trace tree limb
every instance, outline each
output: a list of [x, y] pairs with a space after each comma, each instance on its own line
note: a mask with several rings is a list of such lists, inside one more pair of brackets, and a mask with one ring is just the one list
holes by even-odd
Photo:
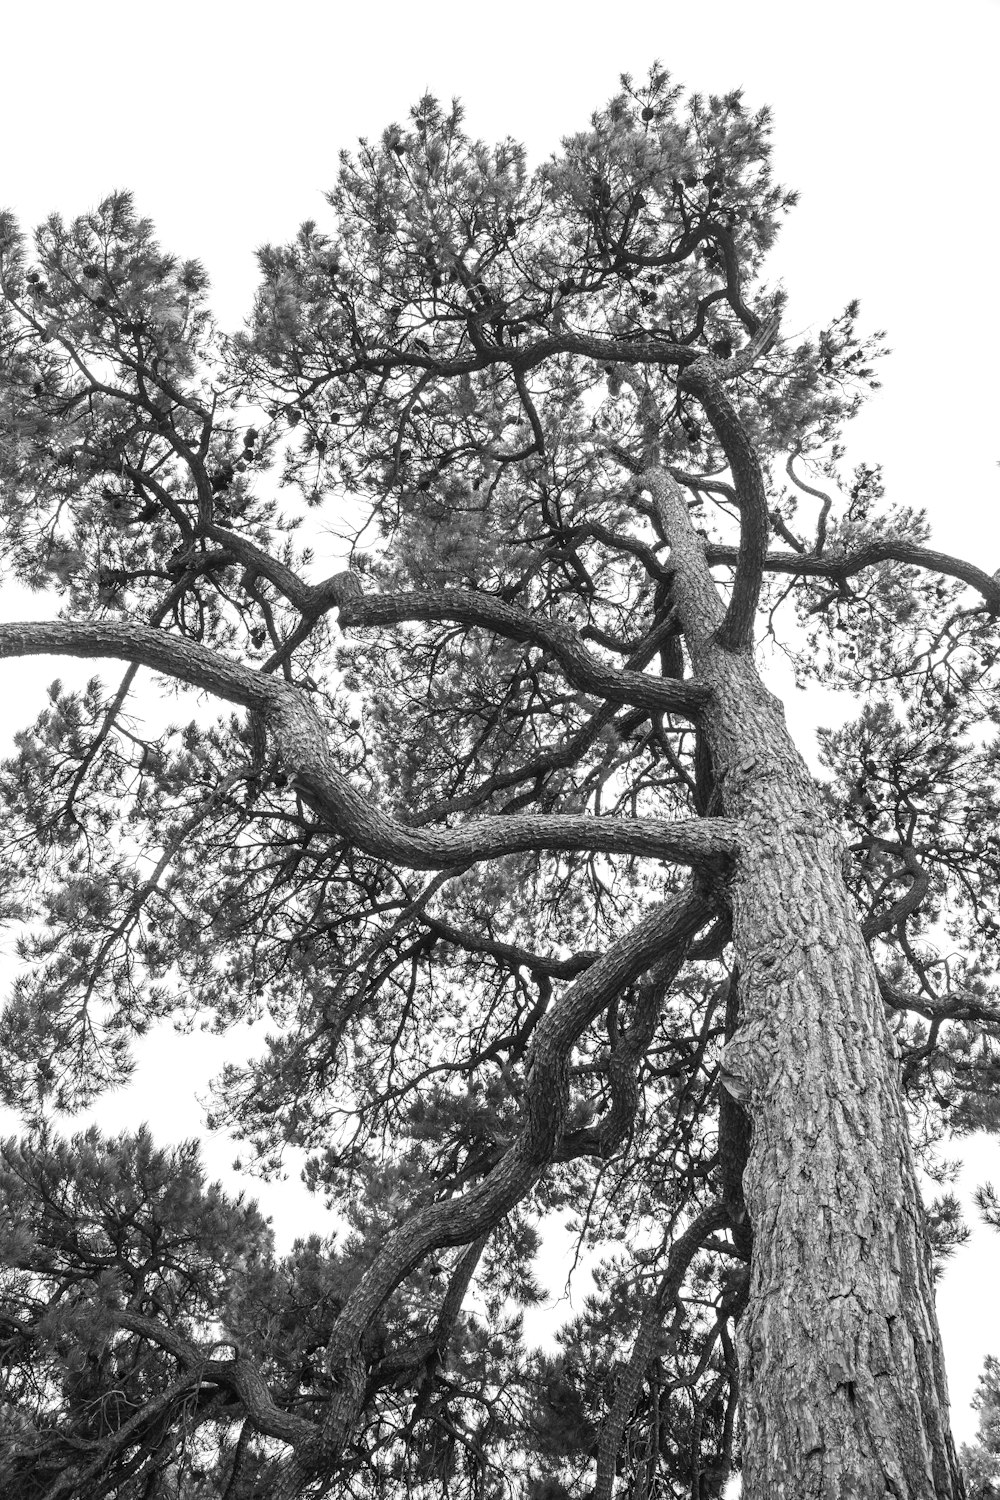
[[588, 651], [572, 627], [519, 608], [493, 596], [457, 589], [390, 595], [367, 595], [355, 597], [341, 606], [339, 621], [341, 628], [393, 625], [406, 622], [451, 620], [487, 629], [510, 639], [531, 642], [552, 651], [572, 685], [614, 703], [635, 705], [661, 711], [678, 711], [691, 716], [706, 699], [706, 689], [696, 682], [658, 679], [637, 671], [607, 667]]
[[[991, 613], [1000, 614], [1000, 581], [975, 565], [941, 552], [898, 538], [888, 538], [870, 542], [845, 553], [801, 554], [767, 552], [762, 563], [764, 571], [830, 579], [837, 582], [884, 561], [892, 561], [953, 577], [968, 584], [980, 593]], [[737, 548], [710, 543], [704, 548], [709, 564], [731, 564], [739, 562]]]
[[730, 650], [745, 651], [751, 647], [763, 575], [770, 524], [762, 473], [751, 442], [713, 362], [703, 357], [684, 370], [679, 380], [679, 389], [691, 391], [700, 402], [725, 452], [733, 478], [741, 522], [739, 547], [736, 552], [736, 570], [730, 601], [718, 637], [719, 643]]
[[324, 822], [370, 854], [414, 868], [442, 868], [529, 850], [586, 850], [649, 856], [699, 867], [738, 853], [740, 825], [728, 819], [669, 820], [604, 818], [554, 814], [483, 817], [443, 831], [412, 828], [383, 813], [334, 766], [324, 725], [305, 695], [292, 688], [271, 696], [266, 721], [283, 763], [294, 772], [296, 782]]
[[712, 910], [703, 897], [689, 892], [670, 898], [641, 921], [565, 991], [543, 1018], [535, 1035], [522, 1104], [523, 1122], [519, 1135], [488, 1175], [459, 1198], [424, 1205], [387, 1237], [376, 1258], [346, 1302], [331, 1332], [327, 1353], [332, 1375], [338, 1381], [339, 1397], [331, 1402], [324, 1428], [326, 1441], [338, 1452], [355, 1417], [364, 1386], [358, 1351], [362, 1335], [393, 1291], [430, 1251], [469, 1242], [486, 1232], [517, 1205], [555, 1155], [565, 1120], [569, 1081], [569, 1055], [579, 1035], [627, 984], [656, 963], [664, 950], [693, 937]]
[[532, 849], [573, 850], [642, 855], [700, 867], [735, 854], [739, 847], [739, 825], [726, 820], [629, 820], [553, 815], [481, 818], [453, 829], [429, 831], [410, 828], [378, 809], [335, 767], [323, 721], [302, 691], [226, 658], [202, 645], [147, 627], [102, 622], [70, 623], [59, 621], [0, 625], [0, 658], [41, 654], [130, 660], [263, 714], [282, 760], [302, 794], [329, 828], [348, 837], [368, 853], [414, 868], [438, 869]]
[[197, 1371], [201, 1382], [211, 1381], [224, 1385], [237, 1395], [255, 1429], [296, 1447], [315, 1438], [316, 1429], [312, 1423], [277, 1406], [257, 1365], [242, 1354], [226, 1361], [207, 1358], [204, 1350], [155, 1319], [124, 1309], [114, 1309], [111, 1315], [119, 1325], [160, 1346], [186, 1368]]
[[671, 1247], [666, 1270], [655, 1295], [643, 1314], [629, 1361], [619, 1379], [613, 1404], [601, 1428], [598, 1443], [598, 1464], [593, 1500], [611, 1500], [617, 1460], [625, 1425], [634, 1408], [650, 1361], [664, 1314], [677, 1296], [690, 1263], [709, 1234], [726, 1223], [728, 1213], [720, 1202], [704, 1210]]

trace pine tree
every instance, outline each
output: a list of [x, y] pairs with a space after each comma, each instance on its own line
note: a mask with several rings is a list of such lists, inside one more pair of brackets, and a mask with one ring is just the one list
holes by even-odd
[[[771, 179], [769, 116], [732, 95], [686, 98], [656, 66], [534, 172], [512, 140], [487, 148], [434, 98], [341, 161], [328, 224], [263, 250], [251, 323], [233, 338], [215, 328], [201, 266], [165, 254], [124, 193], [70, 223], [53, 216], [27, 246], [9, 215], [0, 224], [0, 519], [7, 576], [60, 598], [55, 619], [0, 626], [0, 656], [53, 655], [122, 663], [116, 684], [55, 685], [0, 777], [6, 919], [20, 923], [22, 970], [2, 1018], [3, 1100], [28, 1116], [29, 1136], [3, 1148], [3, 1438], [9, 1492], [19, 1497], [506, 1496], [719, 1495], [736, 1467], [746, 1496], [959, 1497], [931, 1269], [963, 1233], [951, 1196], [923, 1209], [914, 1170], [945, 1136], [997, 1125], [998, 580], [977, 566], [932, 550], [925, 514], [887, 502], [876, 467], [844, 472], [843, 430], [872, 386], [881, 336], [862, 337], [853, 302], [814, 339], [782, 336], [782, 294], [763, 281], [766, 255], [794, 198]], [[219, 1029], [266, 1013], [274, 1030], [263, 1056], [220, 1077], [211, 1123], [235, 1130], [265, 1173], [290, 1143], [308, 1152], [308, 1184], [338, 1210], [339, 1233], [276, 1258], [260, 1216], [205, 1184], [194, 1149], [158, 1153], [146, 1136], [61, 1140], [50, 1121], [128, 1076], [130, 1038], [167, 1019], [209, 1015]], [[824, 779], [811, 776], [760, 673], [756, 639], [778, 640], [801, 680], [838, 684], [866, 706], [822, 740]], [[531, 1350], [523, 1314], [540, 1297], [534, 1262], [551, 1222], [568, 1218], [596, 1269], [596, 1291], [550, 1353]], [[142, 672], [199, 696], [194, 718], [157, 733], [141, 714]], [[349, 565], [317, 581], [312, 550], [334, 530]]]
[[980, 1413], [976, 1443], [963, 1446], [961, 1451], [962, 1467], [967, 1479], [969, 1500], [993, 1500], [1000, 1492], [1000, 1363], [995, 1356], [987, 1356], [972, 1403]]

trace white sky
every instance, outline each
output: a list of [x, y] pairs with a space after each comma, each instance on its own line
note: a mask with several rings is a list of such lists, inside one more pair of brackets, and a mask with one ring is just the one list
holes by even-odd
[[[787, 331], [820, 326], [853, 296], [861, 297], [864, 326], [887, 328], [894, 356], [882, 366], [883, 389], [855, 425], [852, 458], [884, 463], [890, 496], [929, 509], [937, 544], [993, 569], [1000, 564], [998, 385], [1000, 306], [996, 277], [1000, 0], [845, 0], [827, 7], [794, 0], [663, 0], [599, 5], [578, 0], [506, 0], [496, 6], [387, 0], [380, 4], [175, 0], [168, 6], [52, 0], [47, 5], [6, 7], [4, 83], [0, 103], [0, 201], [30, 227], [49, 212], [81, 213], [113, 187], [131, 187], [169, 250], [205, 261], [215, 285], [214, 305], [224, 325], [236, 327], [248, 310], [259, 243], [287, 238], [304, 217], [323, 219], [340, 149], [400, 118], [424, 91], [464, 98], [470, 130], [488, 139], [514, 134], [539, 161], [614, 91], [621, 70], [641, 74], [655, 57], [690, 88], [719, 92], [742, 85], [748, 106], [773, 105], [777, 178], [802, 192], [771, 263], [791, 291]], [[955, 1259], [939, 1294], [958, 1438], [970, 1437], [976, 1423], [967, 1405], [985, 1352], [1000, 1353], [1000, 1298], [994, 1289], [999, 1240], [982, 1230]], [[118, 1130], [148, 1117], [161, 1140], [201, 1132], [194, 1093], [220, 1065], [224, 1044], [197, 1035], [149, 1040], [138, 1085], [103, 1107], [102, 1124]], [[32, 662], [0, 664], [8, 734], [35, 715], [39, 689], [58, 669]], [[322, 1224], [322, 1217], [292, 1182], [258, 1193], [282, 1238]], [[837, 709], [815, 693], [789, 702], [789, 717], [805, 742], [817, 720], [830, 722]], [[970, 1147], [967, 1187], [999, 1168], [994, 1141]], [[232, 1152], [224, 1143], [208, 1153], [211, 1171], [221, 1174]], [[9, 595], [0, 605], [3, 618], [24, 617], [22, 601]]]

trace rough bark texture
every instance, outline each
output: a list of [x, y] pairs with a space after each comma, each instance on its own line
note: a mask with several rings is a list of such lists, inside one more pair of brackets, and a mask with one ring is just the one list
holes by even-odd
[[739, 1337], [746, 1500], [949, 1500], [964, 1493], [948, 1425], [948, 1400], [921, 1204], [900, 1096], [898, 1070], [872, 963], [842, 872], [842, 844], [822, 813], [812, 780], [786, 730], [781, 706], [763, 686], [749, 654], [724, 650], [715, 639], [723, 608], [682, 497], [668, 477], [653, 486], [675, 567], [674, 594], [697, 676], [714, 689], [704, 722], [726, 817], [742, 820], [745, 842], [732, 882], [734, 952], [740, 975], [740, 1026], [725, 1052], [727, 1084], [751, 1114], [753, 1137], [743, 1186], [754, 1242], [751, 1294]]

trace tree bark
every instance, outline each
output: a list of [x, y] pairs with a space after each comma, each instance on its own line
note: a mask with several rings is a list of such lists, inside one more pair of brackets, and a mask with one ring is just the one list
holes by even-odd
[[947, 1392], [923, 1215], [900, 1093], [898, 1068], [872, 961], [842, 872], [843, 846], [823, 813], [814, 784], [786, 729], [781, 704], [764, 688], [749, 652], [727, 651], [716, 639], [724, 608], [678, 486], [659, 473], [649, 483], [671, 551], [674, 596], [695, 672], [713, 690], [703, 721], [725, 816], [743, 823], [743, 848], [732, 875], [733, 941], [740, 986], [740, 1022], [723, 1060], [725, 1084], [751, 1115], [753, 1135], [743, 1188], [754, 1241], [749, 1303], [739, 1329], [744, 1500], [956, 1500], [965, 1493], [949, 1428]]

